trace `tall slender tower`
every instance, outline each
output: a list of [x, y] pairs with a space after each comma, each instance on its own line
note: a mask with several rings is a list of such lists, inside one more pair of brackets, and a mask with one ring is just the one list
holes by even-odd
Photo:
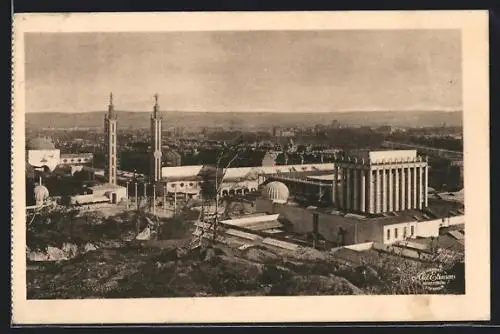
[[162, 156], [162, 119], [159, 114], [158, 95], [159, 94], [155, 94], [155, 103], [153, 113], [151, 117], [151, 157], [150, 170], [151, 168], [150, 176], [152, 182], [157, 182], [161, 180]]
[[105, 176], [110, 184], [116, 184], [117, 157], [117, 117], [116, 113], [114, 109], [113, 100], [113, 95], [114, 94], [110, 93], [110, 100], [108, 108], [108, 112], [105, 116], [105, 129], [104, 127], [105, 135], [105, 139], [104, 143], [105, 147], [106, 157]]

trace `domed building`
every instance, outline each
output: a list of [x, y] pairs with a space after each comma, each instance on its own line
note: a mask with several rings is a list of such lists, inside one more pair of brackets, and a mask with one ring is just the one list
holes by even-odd
[[290, 193], [288, 188], [284, 183], [276, 181], [273, 181], [264, 186], [262, 190], [262, 197], [267, 200], [283, 202], [287, 202], [289, 197]]
[[42, 137], [38, 137], [30, 140], [27, 144], [26, 150], [27, 154], [27, 161], [29, 165], [36, 169], [42, 169], [45, 171], [54, 171], [57, 166], [60, 162], [60, 150], [56, 148], [54, 144], [50, 138]]
[[37, 184], [34, 189], [34, 194], [35, 202], [37, 206], [43, 205], [45, 201], [49, 198], [49, 193], [48, 189], [44, 186], [40, 184]]

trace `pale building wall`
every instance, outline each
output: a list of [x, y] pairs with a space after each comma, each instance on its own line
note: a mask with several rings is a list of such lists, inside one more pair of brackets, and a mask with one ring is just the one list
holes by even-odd
[[42, 167], [46, 166], [51, 172], [55, 170], [56, 166], [60, 163], [60, 149], [54, 149], [52, 150], [28, 150], [28, 163], [34, 167]]
[[465, 224], [465, 216], [463, 215], [459, 215], [461, 216], [456, 216], [447, 218], [444, 220], [447, 220], [449, 226], [456, 225]]
[[372, 162], [381, 162], [382, 160], [389, 161], [389, 160], [396, 161], [404, 161], [408, 159], [415, 159], [417, 156], [417, 150], [387, 150], [377, 151], [361, 150], [357, 150], [349, 153], [350, 156], [354, 158], [361, 159]]
[[402, 241], [408, 239], [415, 239], [417, 236], [417, 221], [409, 222], [395, 224], [385, 225], [383, 228], [383, 244], [391, 244], [398, 241]]
[[200, 174], [200, 173], [204, 167], [205, 166], [199, 165], [195, 165], [191, 166], [183, 166], [167, 167], [163, 167], [162, 170], [162, 177], [165, 178], [173, 177], [177, 178], [188, 177], [192, 177]]
[[363, 251], [370, 250], [373, 246], [374, 242], [366, 242], [364, 243], [359, 243], [351, 245], [345, 246], [343, 247], [345, 248], [356, 251]]
[[93, 193], [93, 196], [105, 196], [111, 199], [113, 199], [113, 194], [115, 194], [116, 202], [117, 203], [127, 198], [127, 191], [126, 187], [116, 186], [114, 187], [99, 187], [91, 188]]
[[369, 158], [371, 162], [380, 162], [384, 160], [387, 161], [403, 161], [407, 159], [411, 159], [412, 160], [417, 158], [417, 150], [395, 150], [393, 151], [369, 151]]
[[417, 236], [420, 237], [424, 238], [435, 237], [439, 236], [439, 230], [440, 226], [442, 223], [442, 219], [437, 219], [433, 220], [420, 222], [417, 225]]
[[339, 233], [339, 228], [343, 228], [345, 232], [344, 241], [345, 245], [348, 245], [357, 243], [356, 236], [359, 240], [359, 235], [357, 234], [355, 221], [338, 216], [320, 213], [300, 207], [295, 207], [287, 205], [272, 203], [271, 201], [259, 198], [256, 202], [256, 212], [278, 213], [281, 221], [285, 221], [291, 224], [294, 232], [304, 234], [314, 232], [313, 220], [314, 214], [318, 214], [318, 228], [317, 232], [323, 236], [327, 240], [333, 242], [337, 242]]
[[118, 203], [122, 201], [127, 199], [127, 191], [125, 187], [118, 187], [110, 191], [110, 192], [107, 196], [111, 198], [110, 196], [112, 196], [109, 194], [115, 193], [116, 195], [117, 204]]
[[201, 192], [201, 181], [191, 180], [179, 180], [175, 181], [167, 181], [166, 184], [166, 188], [168, 193], [182, 193], [197, 194]]

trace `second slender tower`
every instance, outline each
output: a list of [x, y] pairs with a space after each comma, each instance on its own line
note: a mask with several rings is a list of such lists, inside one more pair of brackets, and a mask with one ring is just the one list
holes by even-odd
[[152, 182], [157, 182], [161, 180], [162, 158], [162, 119], [159, 113], [158, 94], [155, 94], [155, 103], [153, 113], [151, 117], [151, 145], [150, 143], [151, 151], [151, 168], [150, 174]]

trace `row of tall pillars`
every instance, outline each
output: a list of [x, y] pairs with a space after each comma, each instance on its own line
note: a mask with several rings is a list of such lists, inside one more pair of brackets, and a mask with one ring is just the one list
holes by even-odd
[[340, 176], [339, 199], [340, 207], [344, 209], [346, 207], [345, 200], [345, 170], [341, 168], [339, 171], [340, 172]]
[[351, 170], [347, 168], [345, 170], [344, 168], [345, 182], [346, 194], [345, 198], [346, 204], [345, 206], [346, 210], [350, 210], [352, 209], [351, 204]]
[[361, 193], [360, 198], [360, 211], [362, 212], [366, 212], [366, 172], [363, 170], [361, 170], [361, 185], [360, 189]]
[[382, 200], [382, 209], [384, 212], [388, 211], [387, 194], [387, 185], [386, 174], [386, 170], [382, 169], [380, 172], [382, 173], [382, 183], [383, 185], [381, 194]]
[[401, 204], [399, 208], [400, 211], [406, 210], [406, 176], [405, 169], [403, 168], [400, 169], [401, 173], [401, 183], [400, 187], [401, 193], [401, 197], [399, 201]]
[[368, 199], [368, 211], [369, 213], [373, 213], [375, 212], [374, 193], [373, 177], [373, 173], [372, 170], [369, 170], [368, 173], [369, 178], [368, 183], [369, 190]]
[[389, 182], [388, 187], [389, 196], [388, 197], [388, 209], [389, 211], [393, 211], [394, 209], [394, 203], [393, 184], [393, 179], [394, 179], [393, 175], [392, 170], [389, 170], [388, 173]]
[[[410, 167], [394, 168], [374, 170], [369, 173], [369, 177], [375, 177], [375, 180], [370, 180], [368, 189], [369, 195], [367, 199], [370, 203], [367, 211], [371, 213], [387, 212], [414, 209], [421, 209], [428, 204], [428, 198], [426, 188], [428, 180], [427, 171], [429, 167], [411, 166]], [[374, 187], [373, 191], [370, 187]]]
[[394, 189], [395, 191], [394, 210], [399, 212], [400, 208], [400, 170], [401, 169], [398, 168], [394, 169], [395, 177], [395, 185]]
[[412, 207], [412, 199], [414, 194], [411, 187], [412, 176], [412, 172], [410, 167], [408, 167], [407, 170], [407, 209], [411, 209]]
[[427, 207], [428, 205], [428, 194], [427, 190], [428, 180], [428, 165], [426, 165], [425, 168], [425, 181], [423, 189], [424, 191], [424, 206]]
[[333, 174], [332, 189], [331, 199], [333, 204], [337, 205], [337, 185], [338, 181], [337, 166], [334, 166]]
[[418, 168], [414, 167], [412, 169], [412, 179], [413, 183], [412, 186], [413, 190], [413, 194], [412, 201], [413, 199], [412, 206], [415, 210], [416, 209], [418, 208], [417, 203], [418, 196], [417, 189], [418, 191], [417, 184], [417, 177], [418, 177], [417, 173], [417, 169]]
[[334, 170], [332, 197], [333, 202], [341, 209], [373, 213], [399, 211], [411, 209], [421, 209], [428, 204], [426, 186], [428, 179], [427, 171], [429, 167], [414, 166], [366, 170], [346, 167], [336, 166]]
[[381, 185], [380, 178], [378, 170], [375, 170], [375, 180], [376, 184], [375, 191], [375, 209], [377, 213], [380, 212], [381, 212]]
[[135, 202], [137, 211], [139, 209], [138, 196], [138, 185], [136, 181], [135, 184]]
[[353, 186], [353, 205], [352, 209], [355, 211], [357, 211], [360, 209], [359, 204], [358, 197], [360, 181], [360, 175], [362, 171], [359, 170], [359, 169], [355, 169], [352, 171], [354, 175]]

